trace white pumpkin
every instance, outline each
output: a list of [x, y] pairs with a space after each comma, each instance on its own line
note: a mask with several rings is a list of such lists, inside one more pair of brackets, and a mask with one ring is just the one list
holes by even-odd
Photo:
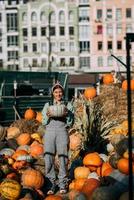
[[61, 104], [62, 105], [55, 105], [49, 106], [49, 110], [53, 117], [62, 117], [64, 114], [65, 109], [65, 105]]

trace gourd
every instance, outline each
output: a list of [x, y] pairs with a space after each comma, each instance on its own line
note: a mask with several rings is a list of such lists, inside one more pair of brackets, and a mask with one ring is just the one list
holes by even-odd
[[42, 156], [44, 152], [44, 150], [43, 145], [39, 143], [36, 141], [34, 141], [30, 146], [30, 154], [34, 157]]
[[29, 108], [25, 111], [24, 116], [24, 118], [28, 120], [35, 119], [36, 117], [36, 113], [33, 109]]
[[23, 133], [21, 134], [16, 138], [18, 145], [26, 145], [30, 144], [31, 140], [31, 135], [28, 133]]
[[93, 87], [89, 87], [85, 89], [84, 92], [84, 96], [87, 100], [91, 99], [95, 97], [97, 93], [96, 94], [96, 89]]
[[75, 179], [84, 178], [88, 178], [88, 176], [90, 172], [89, 168], [87, 167], [82, 166], [80, 167], [76, 167], [74, 171], [74, 175]]
[[22, 182], [22, 185], [29, 187], [36, 188], [38, 189], [42, 187], [44, 183], [44, 178], [40, 171], [34, 170], [36, 169], [28, 168], [30, 169], [26, 169], [23, 173], [21, 178]]
[[0, 192], [3, 197], [7, 199], [12, 200], [18, 199], [19, 196], [21, 191], [21, 185], [15, 180], [10, 179], [6, 179], [1, 183], [0, 188]]
[[28, 155], [28, 152], [24, 150], [17, 150], [12, 156], [13, 159], [16, 160], [17, 160], [18, 156], [23, 155]]
[[105, 74], [103, 77], [103, 83], [107, 85], [113, 83], [114, 81], [113, 75], [111, 74]]
[[94, 153], [88, 153], [83, 159], [83, 163], [84, 165], [89, 167], [90, 171], [96, 171], [97, 167], [98, 167], [102, 165], [102, 160], [97, 152], [92, 152]]
[[52, 116], [55, 117], [62, 117], [64, 115], [65, 109], [65, 105], [61, 104], [62, 105], [53, 105], [49, 106], [49, 110]]
[[0, 155], [11, 156], [16, 152], [12, 149], [10, 148], [2, 148], [4, 149], [0, 150]]

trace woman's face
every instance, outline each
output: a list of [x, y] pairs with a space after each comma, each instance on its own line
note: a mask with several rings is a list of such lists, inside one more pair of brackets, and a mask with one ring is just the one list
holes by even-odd
[[58, 88], [53, 91], [53, 96], [56, 101], [61, 101], [61, 100], [63, 96], [63, 92], [61, 88]]

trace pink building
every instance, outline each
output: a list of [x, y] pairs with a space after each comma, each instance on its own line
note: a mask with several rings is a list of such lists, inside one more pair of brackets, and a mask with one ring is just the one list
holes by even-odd
[[[126, 63], [126, 43], [125, 39], [126, 33], [130, 32], [134, 32], [134, 0], [90, 0], [90, 21], [91, 33], [90, 37], [91, 45], [90, 43], [91, 49], [91, 65], [95, 72], [96, 71], [102, 72], [114, 70], [119, 71], [125, 71], [125, 70], [124, 66], [123, 66], [112, 57], [109, 55], [113, 54], [120, 59], [125, 63]], [[134, 63], [134, 44], [132, 44], [131, 49], [131, 64], [133, 67]]]

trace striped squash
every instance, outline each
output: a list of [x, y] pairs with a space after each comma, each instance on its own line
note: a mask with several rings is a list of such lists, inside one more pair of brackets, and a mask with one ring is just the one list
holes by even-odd
[[18, 199], [19, 196], [21, 191], [21, 185], [15, 180], [10, 179], [6, 179], [1, 183], [0, 188], [0, 192], [3, 197], [7, 199], [12, 200]]

